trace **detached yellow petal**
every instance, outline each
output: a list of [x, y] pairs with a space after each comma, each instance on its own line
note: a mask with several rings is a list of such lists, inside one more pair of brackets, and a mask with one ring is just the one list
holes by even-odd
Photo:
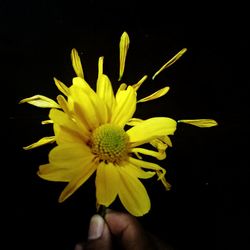
[[77, 76], [83, 78], [84, 78], [84, 75], [81, 62], [80, 58], [76, 49], [74, 47], [71, 52], [71, 55], [72, 65]]
[[55, 136], [47, 136], [49, 137], [44, 137], [37, 141], [38, 142], [33, 143], [30, 145], [23, 147], [23, 149], [28, 150], [41, 146], [43, 146], [43, 145], [55, 142]]
[[125, 64], [128, 48], [129, 50], [129, 46], [130, 40], [128, 34], [125, 32], [123, 32], [123, 33], [120, 40], [120, 62], [119, 77], [118, 81], [120, 81], [123, 75], [124, 70], [125, 66]]
[[148, 96], [137, 101], [138, 103], [143, 102], [149, 101], [159, 98], [163, 96], [169, 91], [170, 87], [166, 86], [168, 87], [165, 87], [159, 90]]
[[187, 50], [188, 49], [184, 48], [180, 51], [173, 57], [168, 61], [153, 75], [152, 79], [154, 80], [154, 78], [164, 70], [176, 62]]
[[41, 95], [34, 95], [34, 96], [27, 98], [23, 99], [18, 103], [20, 104], [24, 103], [28, 103], [35, 106], [42, 108], [60, 108], [60, 106], [53, 100], [45, 96]]
[[176, 128], [176, 121], [170, 118], [162, 117], [154, 117], [156, 118], [152, 118], [145, 120], [137, 125], [131, 128], [126, 132], [129, 136], [130, 140], [134, 147], [151, 141], [161, 136], [170, 135], [171, 135], [175, 132]]
[[101, 205], [103, 205], [107, 207], [114, 201], [118, 193], [118, 191], [120, 183], [120, 177], [117, 169], [120, 166], [116, 166], [111, 163], [107, 163], [101, 162], [97, 168], [96, 177], [95, 184], [96, 182], [96, 193], [97, 203]]
[[183, 120], [178, 120], [178, 122], [183, 123], [184, 123], [196, 126], [201, 128], [205, 128], [210, 127], [217, 126], [218, 124], [215, 120], [211, 119], [181, 119]]
[[132, 175], [128, 168], [124, 167], [118, 167], [117, 170], [118, 170], [120, 175], [119, 194], [118, 194], [121, 201], [124, 206], [132, 215], [137, 216], [142, 216], [147, 213], [150, 209], [151, 206], [149, 197], [145, 188], [141, 182], [136, 177]]

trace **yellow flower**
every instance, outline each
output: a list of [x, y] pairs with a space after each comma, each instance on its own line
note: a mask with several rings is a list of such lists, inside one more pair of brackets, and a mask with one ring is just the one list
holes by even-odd
[[[54, 135], [45, 137], [23, 149], [31, 149], [43, 145], [56, 142], [56, 146], [51, 150], [48, 157], [49, 163], [40, 166], [38, 174], [41, 178], [51, 181], [68, 182], [58, 199], [62, 202], [74, 193], [81, 185], [87, 181], [92, 174], [96, 173], [95, 184], [97, 205], [110, 206], [118, 196], [125, 208], [135, 216], [142, 216], [150, 210], [150, 200], [146, 190], [140, 179], [152, 178], [155, 173], [168, 191], [171, 185], [165, 179], [166, 170], [156, 163], [144, 161], [141, 155], [148, 155], [161, 160], [165, 159], [167, 146], [172, 146], [170, 136], [174, 134], [177, 124], [175, 120], [165, 117], [155, 117], [144, 120], [133, 117], [137, 103], [149, 101], [165, 95], [169, 90], [167, 86], [144, 98], [137, 100], [137, 92], [142, 83], [146, 80], [147, 76], [142, 77], [138, 82], [133, 85], [122, 83], [115, 95], [109, 77], [103, 73], [103, 64], [104, 58], [100, 57], [98, 63], [98, 74], [95, 92], [85, 80], [81, 60], [75, 48], [71, 53], [72, 64], [76, 75], [72, 81], [72, 85], [68, 87], [54, 77], [55, 84], [62, 94], [57, 96], [57, 102], [45, 96], [37, 95], [21, 100], [20, 103], [27, 103], [44, 108], [50, 108], [49, 119], [41, 123], [46, 124], [53, 124]], [[122, 78], [125, 66], [125, 61], [130, 42], [128, 35], [125, 31], [120, 38], [120, 61], [119, 80]], [[213, 120], [205, 119], [197, 120], [182, 120], [178, 121], [202, 127], [210, 127], [218, 124]], [[187, 49], [183, 49], [165, 64], [161, 68], [154, 76], [158, 75], [161, 71], [174, 63]], [[144, 148], [143, 144], [150, 144], [152, 148]]]

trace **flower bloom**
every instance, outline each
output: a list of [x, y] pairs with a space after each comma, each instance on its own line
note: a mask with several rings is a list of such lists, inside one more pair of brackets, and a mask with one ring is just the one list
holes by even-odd
[[[53, 124], [54, 135], [45, 137], [23, 149], [30, 149], [53, 142], [57, 145], [51, 150], [48, 156], [49, 163], [39, 166], [38, 176], [46, 180], [64, 182], [68, 183], [60, 195], [58, 202], [62, 202], [70, 196], [95, 173], [96, 198], [98, 206], [102, 205], [106, 207], [110, 206], [117, 196], [125, 208], [134, 216], [142, 216], [150, 210], [150, 200], [146, 190], [140, 179], [147, 179], [156, 175], [166, 189], [170, 190], [170, 185], [165, 178], [166, 170], [158, 164], [142, 160], [142, 155], [152, 156], [159, 160], [165, 159], [167, 147], [172, 146], [170, 136], [174, 134], [177, 124], [176, 120], [166, 117], [155, 117], [144, 120], [133, 117], [138, 103], [149, 101], [165, 95], [170, 90], [167, 86], [144, 98], [137, 100], [137, 92], [142, 83], [146, 80], [147, 75], [133, 85], [122, 83], [114, 95], [111, 82], [107, 75], [103, 73], [103, 64], [104, 58], [100, 57], [98, 63], [98, 74], [95, 92], [85, 80], [81, 61], [76, 49], [72, 49], [71, 56], [72, 63], [76, 76], [72, 81], [70, 88], [54, 77], [55, 84], [62, 94], [57, 96], [57, 101], [41, 95], [37, 95], [21, 100], [20, 103], [28, 103], [43, 108], [50, 108], [49, 120], [43, 121], [42, 124]], [[125, 67], [125, 61], [130, 42], [128, 34], [124, 31], [120, 40], [120, 58], [119, 81], [122, 77]], [[177, 121], [201, 127], [209, 127], [217, 125], [216, 121], [209, 119], [200, 119], [196, 120], [181, 120]], [[186, 49], [184, 48], [165, 64], [154, 74], [153, 79], [163, 70], [171, 65], [182, 56]], [[144, 148], [144, 144], [148, 144], [152, 147]]]

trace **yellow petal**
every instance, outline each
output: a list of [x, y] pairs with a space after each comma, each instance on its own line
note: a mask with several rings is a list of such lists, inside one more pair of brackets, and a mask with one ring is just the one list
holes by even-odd
[[49, 155], [50, 163], [48, 164], [41, 165], [37, 174], [42, 178], [51, 181], [64, 181], [68, 182], [72, 180], [77, 175], [82, 174], [85, 170], [91, 163], [94, 158], [89, 149], [83, 144], [73, 143], [57, 146], [50, 151]]
[[153, 100], [159, 98], [163, 96], [168, 92], [170, 88], [169, 87], [165, 87], [161, 89], [148, 96], [137, 101], [138, 103], [140, 102], [144, 102]]
[[74, 47], [71, 52], [71, 55], [72, 65], [77, 76], [83, 78], [84, 78], [84, 75], [81, 62], [80, 58], [76, 49]]
[[140, 153], [142, 154], [151, 156], [157, 158], [158, 160], [162, 160], [166, 158], [166, 154], [165, 151], [161, 151], [157, 152], [152, 150], [141, 148], [133, 148], [132, 147], [131, 152], [136, 153]]
[[53, 181], [68, 182], [75, 176], [76, 170], [73, 168], [62, 168], [58, 166], [52, 166], [54, 165], [47, 163], [49, 164], [44, 164], [39, 166], [39, 170], [37, 173], [37, 175], [41, 178], [49, 181]]
[[53, 121], [51, 120], [45, 120], [41, 122], [42, 125], [51, 124], [53, 124]]
[[116, 99], [116, 103], [117, 103], [114, 109], [113, 114], [111, 120], [111, 122], [120, 126], [123, 127], [133, 115], [136, 109], [136, 93], [132, 86], [127, 86], [129, 87], [125, 90], [120, 90], [118, 94], [117, 92]]
[[165, 178], [166, 170], [158, 165], [158, 164], [153, 163], [141, 160], [136, 159], [131, 157], [129, 157], [128, 161], [132, 164], [138, 167], [139, 167], [147, 169], [155, 170], [158, 176], [158, 180], [161, 180], [162, 183], [166, 189], [166, 190], [170, 190], [171, 186], [172, 185], [168, 183]]
[[70, 196], [82, 185], [89, 179], [91, 175], [95, 172], [97, 165], [95, 161], [91, 161], [93, 162], [85, 162], [85, 163], [84, 167], [80, 173], [73, 178], [65, 188], [61, 194], [59, 198], [59, 202], [63, 202], [64, 201]]
[[215, 120], [211, 119], [184, 119], [182, 120], [178, 120], [178, 122], [183, 123], [189, 124], [192, 125], [203, 128], [217, 126], [218, 124]]
[[151, 141], [152, 140], [157, 138], [158, 137], [167, 135], [171, 135], [175, 132], [176, 128], [176, 121], [170, 118], [162, 117], [154, 117], [156, 118], [152, 118], [145, 120], [137, 125], [131, 128], [127, 131], [128, 136], [129, 134], [130, 142], [134, 144], [131, 146], [135, 146], [134, 147]]
[[142, 121], [143, 123], [143, 120], [138, 118], [133, 118], [129, 119], [129, 120], [126, 124], [126, 125], [133, 126], [140, 124]]
[[136, 84], [133, 84], [132, 86], [137, 92], [139, 88], [143, 82], [147, 79], [147, 75], [146, 75], [144, 76], [143, 77], [143, 78], [139, 80]]
[[42, 108], [60, 108], [60, 106], [53, 100], [45, 96], [41, 95], [34, 95], [34, 96], [27, 98], [23, 99], [19, 102], [20, 104], [24, 103], [28, 103], [35, 106]]
[[107, 106], [108, 110], [109, 119], [111, 118], [111, 114], [116, 102], [112, 86], [108, 76], [102, 74], [98, 77], [97, 86], [97, 95], [104, 101]]
[[66, 96], [70, 95], [69, 94], [69, 88], [63, 83], [54, 77], [53, 79], [54, 79], [55, 84], [59, 91], [60, 91]]
[[119, 79], [117, 80], [121, 80], [124, 71], [126, 58], [128, 49], [129, 49], [129, 45], [130, 41], [128, 34], [125, 32], [123, 32], [123, 33], [120, 40], [120, 62]]
[[97, 203], [104, 206], [109, 207], [109, 206], [115, 199], [118, 193], [120, 178], [119, 174], [117, 170], [118, 167], [113, 165], [112, 163], [107, 163], [101, 162], [97, 168], [96, 177], [95, 184], [96, 182], [96, 193]]
[[103, 57], [99, 57], [98, 62], [98, 77], [102, 75], [103, 73], [103, 67], [104, 57], [102, 56]]
[[118, 194], [121, 201], [123, 205], [129, 213], [130, 213], [135, 216], [141, 216], [149, 212], [151, 206], [149, 197], [145, 188], [141, 182], [135, 176], [131, 175], [130, 171], [125, 167], [121, 167], [120, 169], [118, 166], [117, 170], [118, 169], [120, 175], [119, 194]]
[[167, 68], [176, 62], [187, 50], [188, 49], [184, 48], [180, 51], [173, 57], [168, 61], [153, 75], [152, 79], [154, 80], [155, 77], [165, 69]]
[[23, 147], [23, 149], [28, 150], [41, 146], [43, 146], [43, 145], [55, 142], [55, 136], [47, 136], [49, 137], [44, 137], [37, 141], [38, 142], [33, 143], [30, 145]]
[[59, 138], [65, 136], [65, 133], [70, 134], [74, 137], [72, 138], [77, 137], [83, 141], [85, 142], [89, 140], [89, 133], [88, 131], [84, 126], [80, 127], [74, 122], [63, 112], [59, 110], [53, 109], [52, 108], [49, 114], [50, 119], [54, 122], [54, 124], [58, 125], [62, 128], [60, 129], [65, 131], [66, 132], [62, 134], [58, 133], [59, 134], [55, 133], [56, 135], [56, 140], [59, 141], [61, 140], [64, 141], [64, 138]]
[[145, 179], [152, 178], [155, 174], [155, 172], [153, 171], [145, 171], [143, 170], [139, 167], [134, 165], [129, 162], [125, 162], [121, 164], [119, 164], [119, 167], [124, 167], [129, 171], [131, 175], [136, 177], [139, 178]]
[[57, 100], [60, 106], [65, 113], [70, 116], [70, 111], [68, 107], [68, 104], [66, 100], [62, 95], [58, 95], [57, 98]]
[[82, 78], [76, 77], [77, 78], [73, 78], [73, 84], [70, 88], [70, 96], [69, 101], [71, 100], [73, 104], [74, 108], [74, 110], [80, 118], [81, 116], [83, 120], [88, 123], [89, 127], [89, 129], [93, 129], [97, 127], [101, 124], [106, 123], [108, 118], [107, 109], [107, 108], [104, 102], [94, 91]]

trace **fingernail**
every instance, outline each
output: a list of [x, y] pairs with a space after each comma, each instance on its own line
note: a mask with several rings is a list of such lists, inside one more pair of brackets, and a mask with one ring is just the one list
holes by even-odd
[[97, 215], [92, 216], [91, 221], [90, 219], [90, 224], [88, 234], [88, 238], [89, 240], [93, 240], [97, 239], [101, 237], [104, 229], [104, 222], [103, 218], [99, 215], [95, 214]]

